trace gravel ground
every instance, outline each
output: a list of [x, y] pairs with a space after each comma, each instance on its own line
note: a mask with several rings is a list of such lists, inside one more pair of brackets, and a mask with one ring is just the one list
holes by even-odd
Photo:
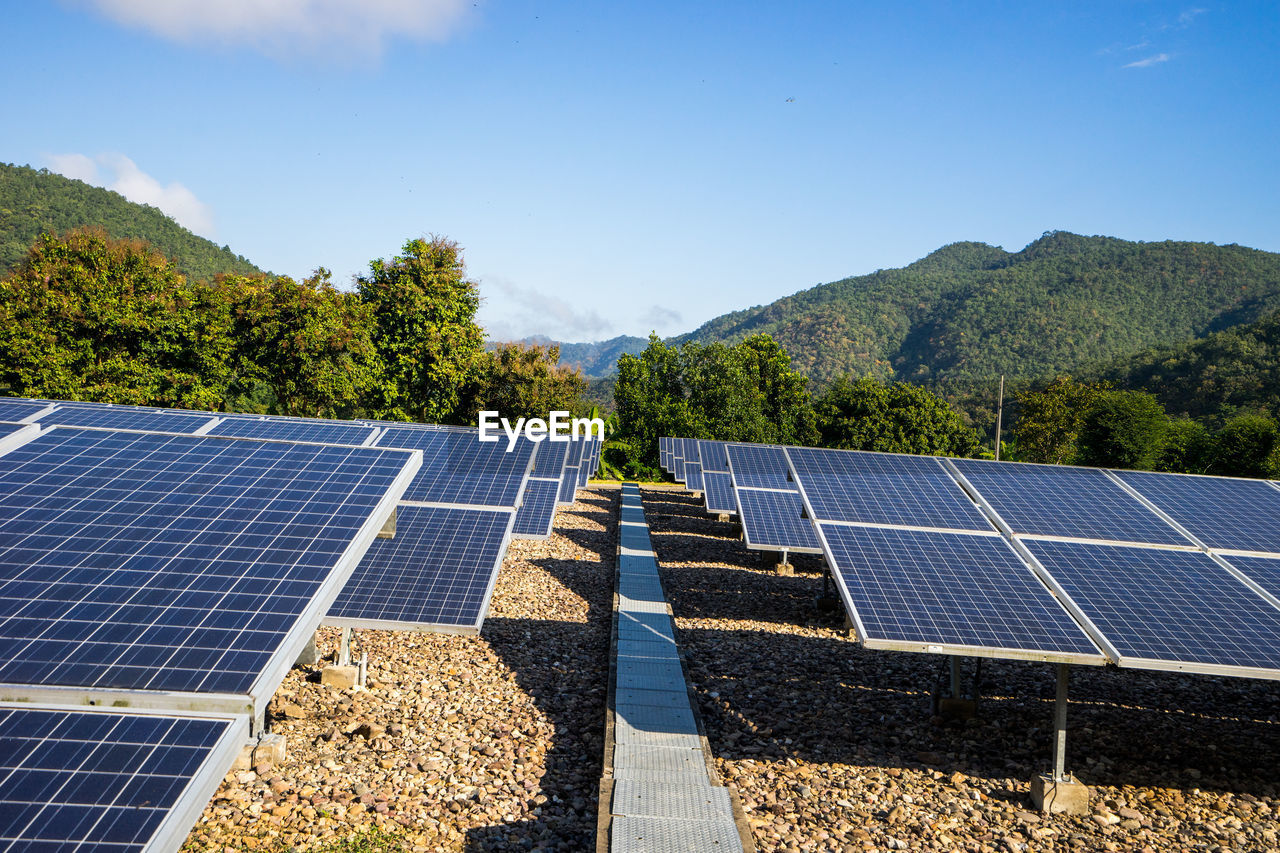
[[843, 616], [818, 616], [813, 599], [823, 591], [819, 558], [795, 558], [796, 577], [780, 577], [771, 570], [777, 556], [746, 551], [733, 525], [713, 521], [686, 493], [645, 490], [646, 511], [663, 578], [719, 772], [739, 792], [758, 850], [1280, 850], [1276, 818], [1280, 805], [1280, 687], [1274, 682], [1083, 667], [1071, 669], [1067, 769], [1095, 789], [1091, 814], [1077, 818], [1041, 815], [1030, 806], [1029, 779], [1050, 767], [1056, 673], [1049, 664], [985, 661], [978, 719], [955, 724], [933, 716], [930, 692], [948, 672], [942, 656], [865, 651], [842, 635]]
[[[288, 754], [283, 766], [230, 773], [188, 838], [186, 851], [312, 849], [376, 826], [414, 851], [587, 850], [593, 847], [602, 761], [618, 493], [616, 489], [580, 490], [578, 503], [558, 511], [554, 535], [545, 542], [516, 540], [508, 551], [480, 637], [358, 630], [356, 639], [369, 658], [369, 690], [341, 691], [318, 684], [318, 667], [293, 669], [269, 706], [270, 731], [286, 734]], [[339, 631], [321, 629], [321, 654], [335, 652]]]
[[[757, 850], [1277, 850], [1280, 802], [1280, 686], [1272, 682], [1073, 667], [1067, 767], [1095, 790], [1092, 813], [1078, 818], [1040, 815], [1029, 804], [1029, 780], [1050, 765], [1055, 674], [1049, 665], [986, 661], [977, 719], [956, 724], [932, 716], [930, 692], [946, 674], [944, 658], [863, 650], [842, 635], [843, 616], [819, 615], [813, 601], [822, 589], [820, 559], [796, 557], [796, 577], [776, 576], [769, 556], [745, 550], [733, 525], [713, 521], [686, 493], [645, 489], [646, 509], [660, 568], [718, 769], [743, 802]], [[294, 669], [271, 705], [271, 729], [288, 735], [289, 756], [282, 767], [230, 774], [188, 839], [187, 850], [308, 849], [376, 825], [420, 851], [591, 850], [594, 840], [606, 694], [617, 490], [581, 491], [582, 500], [560, 512], [550, 541], [514, 543], [500, 575], [490, 615], [480, 637], [358, 631], [370, 661], [370, 690], [354, 692], [321, 687], [314, 669]], [[324, 630], [321, 650], [333, 650], [338, 632]]]

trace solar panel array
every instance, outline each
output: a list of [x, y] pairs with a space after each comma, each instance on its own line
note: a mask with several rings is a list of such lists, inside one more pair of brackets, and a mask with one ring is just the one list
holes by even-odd
[[81, 404], [77, 406], [59, 406], [35, 419], [42, 427], [53, 426], [75, 426], [119, 430], [137, 430], [191, 434], [197, 434], [216, 423], [216, 417], [207, 413], [180, 412], [123, 407], [89, 406]]
[[525, 491], [522, 504], [516, 515], [512, 534], [517, 538], [546, 539], [550, 534], [570, 448], [570, 442], [544, 441], [539, 444], [533, 470]]
[[22, 422], [36, 415], [51, 409], [53, 404], [48, 401], [9, 397], [0, 397], [0, 420], [8, 422]]
[[238, 416], [225, 416], [205, 434], [229, 437], [368, 446], [380, 432], [375, 427], [338, 421], [313, 420], [294, 418]]
[[[726, 451], [745, 539], [750, 547], [777, 547], [812, 534], [826, 557], [862, 642], [871, 647], [1125, 666], [1280, 679], [1280, 486], [1265, 481], [830, 450], [729, 444]], [[684, 452], [685, 440], [672, 440], [672, 453]]]
[[736, 514], [737, 506], [733, 494], [733, 483], [724, 442], [708, 440], [698, 440], [697, 445], [699, 453], [700, 473], [704, 494], [704, 502], [709, 512], [721, 514]]

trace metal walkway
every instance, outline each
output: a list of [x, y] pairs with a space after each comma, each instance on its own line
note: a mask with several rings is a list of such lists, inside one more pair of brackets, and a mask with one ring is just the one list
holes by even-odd
[[672, 617], [661, 586], [638, 487], [631, 482], [622, 486], [620, 534], [613, 642], [613, 670], [607, 730], [599, 849], [619, 853], [670, 851], [744, 851], [744, 834], [739, 831], [729, 790], [719, 784], [689, 691], [675, 639]]

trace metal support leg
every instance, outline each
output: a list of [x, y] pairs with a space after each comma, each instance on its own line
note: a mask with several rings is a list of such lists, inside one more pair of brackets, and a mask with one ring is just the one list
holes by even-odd
[[1055, 782], [1064, 782], [1067, 778], [1065, 772], [1066, 731], [1067, 721], [1068, 693], [1068, 680], [1069, 666], [1065, 664], [1057, 664], [1057, 683], [1055, 709], [1055, 734], [1053, 778]]
[[349, 666], [351, 661], [350, 657], [352, 630], [350, 627], [342, 627], [338, 659], [337, 663], [341, 666]]
[[961, 681], [960, 660], [959, 656], [952, 655], [950, 658], [950, 697], [953, 699], [961, 699]]

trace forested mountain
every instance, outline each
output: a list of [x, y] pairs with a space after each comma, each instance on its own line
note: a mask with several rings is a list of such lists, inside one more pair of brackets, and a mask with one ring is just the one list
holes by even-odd
[[1204, 338], [1172, 346], [1156, 347], [1081, 374], [1087, 380], [1109, 380], [1118, 387], [1147, 391], [1155, 395], [1170, 413], [1189, 415], [1194, 418], [1211, 418], [1229, 416], [1238, 411], [1280, 413], [1280, 313], [1273, 313], [1259, 321], [1214, 333]]
[[999, 375], [1031, 379], [1116, 359], [1159, 345], [1173, 345], [1258, 318], [1280, 307], [1280, 255], [1233, 245], [1168, 241], [1147, 243], [1050, 231], [1018, 253], [975, 242], [953, 243], [910, 265], [821, 285], [772, 303], [719, 317], [675, 341], [735, 341], [754, 333], [768, 333], [788, 349], [794, 366], [822, 388], [845, 373], [910, 380], [947, 388], [988, 381]]
[[39, 234], [47, 232], [63, 234], [82, 226], [100, 226], [113, 238], [144, 239], [167, 257], [176, 260], [179, 271], [192, 279], [209, 280], [219, 273], [250, 275], [263, 272], [246, 259], [188, 231], [157, 208], [128, 201], [120, 194], [43, 170], [0, 163], [0, 279], [12, 272], [24, 258]]
[[617, 360], [623, 354], [637, 354], [644, 350], [648, 343], [647, 339], [623, 335], [604, 341], [588, 343], [570, 343], [555, 341], [545, 336], [537, 335], [522, 339], [519, 343], [526, 345], [536, 345], [543, 346], [554, 345], [560, 348], [560, 365], [580, 368], [585, 376], [595, 378], [613, 376], [617, 371]]

